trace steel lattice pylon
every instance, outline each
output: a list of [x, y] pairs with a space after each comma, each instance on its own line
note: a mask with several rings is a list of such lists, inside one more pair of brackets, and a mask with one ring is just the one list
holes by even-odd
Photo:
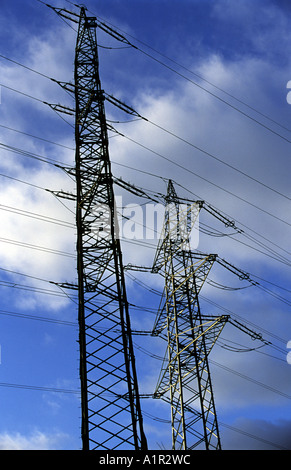
[[77, 208], [76, 213], [77, 231], [79, 318], [80, 366], [82, 405], [82, 429], [83, 449], [146, 449], [147, 445], [143, 427], [133, 349], [120, 243], [118, 236], [118, 227], [115, 218], [113, 183], [108, 148], [108, 140], [104, 104], [104, 95], [100, 85], [96, 32], [96, 19], [86, 15], [85, 9], [81, 7], [76, 49], [75, 63], [76, 141], [76, 162]]
[[[172, 182], [169, 181], [163, 233], [160, 239], [153, 266], [153, 272], [161, 272], [165, 279], [165, 285], [163, 297], [154, 328], [153, 334], [160, 335], [167, 340], [167, 349], [154, 397], [161, 398], [170, 403], [171, 409], [172, 437], [172, 448], [176, 450], [180, 449], [184, 450], [197, 448], [220, 449], [221, 447], [208, 360], [208, 356], [228, 318], [227, 316], [214, 317], [201, 315], [198, 298], [198, 294], [215, 260], [215, 255], [206, 255], [191, 251], [189, 241], [190, 225], [195, 223], [194, 219], [188, 223], [190, 208], [182, 210]], [[197, 217], [200, 210], [199, 206], [195, 208]]]

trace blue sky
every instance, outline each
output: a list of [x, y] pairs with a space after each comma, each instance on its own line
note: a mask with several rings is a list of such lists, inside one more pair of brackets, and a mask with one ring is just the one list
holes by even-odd
[[[108, 123], [125, 136], [109, 131], [113, 174], [148, 191], [165, 193], [167, 177], [173, 179], [179, 196], [204, 200], [236, 223], [244, 232], [238, 235], [203, 210], [200, 215], [199, 251], [214, 253], [248, 273], [260, 286], [250, 286], [216, 263], [201, 293], [201, 308], [205, 314], [228, 314], [263, 336], [272, 345], [264, 346], [230, 325], [226, 326], [210, 358], [223, 449], [291, 449], [291, 366], [287, 362], [287, 343], [291, 338], [290, 297], [290, 151], [291, 107], [287, 102], [287, 82], [291, 80], [290, 53], [290, 2], [265, 0], [170, 1], [88, 0], [86, 4], [90, 12], [125, 36], [137, 49], [126, 46], [98, 29], [100, 72], [103, 89], [131, 106], [150, 121], [134, 120], [106, 102]], [[72, 81], [76, 32], [50, 9], [36, 0], [2, 0], [0, 26], [0, 63], [1, 103], [0, 108], [1, 176], [0, 287], [1, 291], [0, 324], [1, 363], [0, 368], [0, 449], [81, 449], [77, 329], [77, 306], [75, 292], [61, 289], [51, 282], [76, 282], [74, 202], [54, 197], [53, 191], [74, 191], [74, 180], [53, 164], [74, 165], [74, 121], [72, 116], [57, 113], [43, 102], [74, 107], [72, 98], [47, 76], [62, 81]], [[160, 298], [153, 290], [162, 291], [163, 279], [157, 275], [127, 271], [128, 300], [137, 307], [131, 310], [133, 329], [152, 330]], [[141, 394], [149, 394], [154, 391], [166, 345], [158, 338], [134, 335], [134, 340]], [[169, 448], [171, 440], [168, 405], [159, 401], [144, 398], [142, 402], [147, 437], [151, 449]], [[122, 240], [125, 262], [150, 266], [156, 251], [143, 240]], [[122, 195], [125, 203], [144, 203], [116, 187], [116, 195]], [[67, 2], [52, 0], [52, 6], [77, 9]]]

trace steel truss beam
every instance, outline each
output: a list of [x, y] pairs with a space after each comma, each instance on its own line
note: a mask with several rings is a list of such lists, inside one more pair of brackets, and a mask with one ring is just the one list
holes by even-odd
[[201, 315], [198, 297], [201, 288], [215, 260], [215, 255], [196, 254], [190, 250], [189, 236], [185, 230], [186, 225], [182, 218], [187, 216], [187, 210], [181, 214], [178, 198], [171, 180], [168, 185], [167, 204], [168, 209], [165, 214], [164, 231], [158, 246], [153, 268], [153, 272], [162, 272], [165, 279], [165, 287], [161, 305], [154, 328], [153, 334], [160, 335], [167, 340], [167, 349], [154, 397], [161, 398], [170, 403], [171, 409], [172, 435], [172, 448], [185, 450], [197, 448], [220, 449], [221, 447], [208, 360], [208, 356], [227, 320], [227, 316], [214, 317]]
[[128, 304], [126, 293], [121, 250], [115, 213], [113, 184], [108, 147], [108, 139], [104, 103], [104, 95], [100, 84], [96, 31], [96, 18], [86, 17], [86, 10], [82, 7], [80, 12], [75, 61], [75, 81], [76, 123], [75, 127], [76, 151], [76, 164], [75, 171], [77, 191], [77, 207], [76, 212], [77, 232], [80, 364], [82, 411], [82, 437], [84, 450], [99, 449], [147, 449], [147, 444], [144, 434], [131, 332]]

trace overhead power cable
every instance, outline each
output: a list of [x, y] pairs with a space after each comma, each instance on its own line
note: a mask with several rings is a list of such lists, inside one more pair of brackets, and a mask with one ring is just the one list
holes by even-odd
[[64, 293], [54, 291], [49, 289], [39, 288], [32, 286], [17, 283], [13, 281], [0, 280], [0, 286], [3, 287], [16, 289], [34, 293], [48, 295], [56, 297], [65, 297], [70, 298]]
[[[291, 224], [266, 210], [261, 208], [247, 200], [224, 188], [223, 188], [209, 180], [194, 172], [190, 169], [185, 167], [177, 162], [168, 158], [161, 154], [132, 139], [124, 134], [120, 132], [116, 131], [119, 135], [126, 138], [134, 143], [168, 161], [185, 170], [186, 171], [191, 173], [203, 180], [229, 194], [237, 198], [250, 205], [276, 219], [290, 226]], [[41, 157], [35, 155], [30, 152], [26, 152], [25, 155], [30, 157], [35, 158], [41, 161], [45, 161], [47, 163], [51, 163], [58, 167], [59, 162], [54, 161], [50, 162], [46, 159], [42, 159]], [[25, 153], [20, 149], [16, 149], [9, 146], [4, 146], [8, 149], [17, 153]], [[2, 146], [5, 144], [0, 144]]]
[[[247, 103], [243, 100], [235, 96], [227, 91], [221, 87], [215, 84], [201, 75], [186, 67], [172, 58], [167, 56], [135, 36], [123, 30], [119, 27], [106, 20], [98, 15], [94, 15], [98, 18], [115, 29], [120, 31], [126, 39], [126, 36], [131, 38], [138, 42], [160, 56], [164, 58], [188, 72], [203, 81], [232, 99], [243, 105], [252, 111], [256, 112], [259, 115], [289, 132], [291, 132], [291, 129], [288, 128], [264, 113]], [[130, 42], [130, 46], [142, 52], [138, 47], [131, 43]], [[210, 91], [201, 87], [204, 91], [208, 93]], [[196, 86], [196, 82], [192, 83]], [[161, 65], [166, 66], [166, 63]], [[186, 77], [185, 77], [188, 81], [190, 80]], [[154, 57], [153, 60], [157, 60]], [[150, 59], [152, 57], [149, 55]], [[173, 70], [175, 73], [177, 71]]]
[[227, 235], [230, 239], [234, 240], [238, 243], [247, 247], [270, 258], [287, 266], [291, 266], [291, 261], [285, 257], [284, 257], [277, 252], [261, 242], [257, 241], [252, 237], [244, 233], [241, 235], [253, 241], [255, 240], [255, 243], [264, 249], [265, 251], [249, 244], [237, 238], [232, 235]]
[[[193, 203], [197, 204], [198, 202], [204, 209], [223, 223], [227, 227], [232, 227], [237, 233], [241, 234], [264, 249], [266, 251], [263, 251], [236, 238], [230, 234], [222, 234], [217, 231], [212, 232], [203, 228], [206, 224], [199, 222], [199, 230], [211, 236], [226, 236], [248, 247], [288, 266], [291, 266], [291, 261], [263, 243], [259, 242], [249, 235], [244, 233], [244, 231], [236, 226], [233, 220], [226, 216], [209, 204], [204, 201], [199, 201], [190, 199], [180, 198], [178, 199], [182, 202]], [[127, 182], [119, 178], [114, 178], [115, 183], [128, 191], [140, 197], [146, 198], [152, 201], [159, 203], [160, 201], [164, 202], [164, 195], [162, 194], [138, 187]]]
[[283, 396], [284, 398], [291, 399], [291, 395], [281, 391], [281, 390], [275, 388], [261, 382], [237, 371], [217, 362], [218, 361], [210, 360], [210, 362], [216, 366], [221, 368], [244, 379], [268, 390], [279, 395]]
[[[237, 371], [213, 360], [208, 361], [218, 367], [222, 368], [228, 372], [238, 376], [241, 378], [267, 390], [277, 394], [283, 396], [284, 398], [291, 399], [291, 395], [285, 393], [280, 390], [279, 390], [253, 378], [244, 374], [240, 373]], [[152, 358], [163, 361], [165, 359], [164, 358], [153, 353], [149, 351], [143, 347], [136, 345], [137, 349], [138, 349], [145, 354], [151, 357]]]
[[[142, 41], [128, 33], [92, 12], [96, 17], [97, 19], [100, 18], [98, 25], [102, 30], [117, 40], [135, 49], [161, 65], [202, 90], [252, 121], [284, 140], [290, 143], [290, 140], [259, 121], [235, 106], [191, 79], [140, 48], [129, 41], [126, 37], [127, 36], [131, 37], [168, 60], [194, 75], [215, 88], [253, 111], [284, 129], [290, 132], [291, 130], [276, 121], [247, 103], [207, 80], [200, 75], [187, 68], [171, 58], [168, 57]], [[69, 12], [65, 9], [57, 9], [42, 1], [38, 0], [38, 1], [55, 10], [63, 11], [76, 16], [80, 16], [70, 10]], [[76, 23], [76, 19], [71, 16], [67, 18]], [[75, 6], [79, 8], [79, 5], [68, 2]], [[121, 31], [124, 34], [120, 34], [117, 30]], [[5, 58], [7, 57], [0, 55], [0, 57]], [[33, 71], [34, 70], [27, 67], [27, 68]], [[44, 74], [40, 74], [49, 78]]]
[[10, 62], [22, 67], [39, 75], [45, 78], [50, 79], [51, 79], [50, 77], [43, 73], [25, 65], [19, 62], [1, 54], [0, 53], [0, 58], [4, 59]]
[[[291, 252], [285, 249], [280, 245], [276, 244], [274, 241], [269, 239], [263, 235], [252, 229], [248, 226], [240, 221], [236, 220], [235, 221], [236, 224], [253, 233], [267, 242], [271, 244], [272, 247], [278, 248], [285, 253], [290, 255]], [[165, 182], [166, 178], [160, 175], [128, 165], [115, 161], [117, 160], [112, 160], [112, 163], [123, 168], [129, 169], [142, 174], [148, 175], [152, 177], [157, 178]], [[202, 199], [188, 188], [174, 180], [173, 181], [174, 185], [180, 187], [187, 192], [191, 194], [197, 199]], [[244, 229], [241, 233], [245, 236], [249, 238], [254, 242], [261, 245], [261, 242], [254, 237], [248, 234], [247, 235]], [[228, 219], [232, 217], [227, 214], [225, 214]], [[270, 249], [266, 244], [266, 249]], [[150, 151], [152, 149], [147, 149]], [[282, 255], [277, 255], [280, 257]]]
[[60, 143], [49, 140], [39, 136], [36, 136], [32, 134], [25, 132], [0, 124], [0, 127], [26, 136], [43, 141], [57, 146], [62, 147], [66, 149], [74, 151], [74, 148]]
[[222, 422], [220, 420], [220, 424], [221, 426], [231, 430], [232, 431], [239, 433], [252, 439], [258, 440], [259, 441], [265, 444], [270, 445], [278, 449], [285, 450], [290, 450], [285, 447], [265, 439], [252, 434], [239, 428], [238, 428]]
[[[66, 120], [61, 114], [65, 114], [71, 116], [75, 115], [74, 114], [74, 110], [73, 109], [63, 105], [50, 103], [39, 98], [33, 96], [27, 93], [8, 86], [4, 84], [0, 84], [1, 87], [3, 87], [28, 98], [36, 101], [48, 106], [60, 117], [69, 125], [72, 127], [74, 126]], [[57, 81], [52, 79], [51, 79], [53, 81]]]
[[[233, 317], [237, 318], [262, 332], [275, 339], [285, 344], [288, 342], [285, 339], [280, 337], [273, 332], [267, 330], [261, 326], [260, 326], [249, 320], [247, 320], [241, 317], [241, 316], [212, 300], [202, 294], [200, 294], [200, 298], [202, 299], [206, 302], [221, 310], [230, 315]], [[286, 351], [285, 349], [284, 352]]]
[[187, 168], [183, 165], [174, 160], [167, 157], [159, 152], [152, 149], [147, 146], [142, 144], [131, 138], [123, 133], [116, 131], [120, 136], [125, 138], [144, 149], [154, 154], [176, 166], [182, 169], [188, 173], [190, 173], [215, 187], [236, 198], [247, 204], [281, 222], [291, 227], [291, 223], [260, 207], [255, 204], [225, 188], [224, 188], [204, 177], [198, 174], [189, 168]]
[[194, 148], [205, 155], [213, 159], [237, 172], [247, 178], [275, 193], [291, 201], [290, 197], [273, 188], [248, 174], [211, 153], [205, 150], [193, 143], [160, 125], [143, 116], [131, 108], [115, 98], [111, 95], [105, 94], [107, 100], [125, 112], [129, 114], [134, 115], [151, 124], [166, 133]]
[[59, 393], [80, 394], [80, 391], [78, 390], [53, 387], [40, 386], [23, 384], [10, 383], [4, 382], [0, 382], [0, 387], [16, 388], [23, 389], [38, 391], [44, 391], [48, 392]]
[[[279, 295], [275, 292], [268, 289], [260, 284], [260, 283], [252, 281], [252, 285], [254, 285], [265, 292], [269, 295], [273, 297], [277, 300], [287, 305], [291, 305], [291, 301]], [[156, 250], [155, 246], [150, 244], [143, 241], [136, 240], [132, 239], [128, 240], [129, 239], [125, 239], [122, 241], [132, 244], [136, 244], [136, 245], [145, 247], [145, 246], [154, 250]]]
[[64, 297], [69, 299], [70, 301], [75, 302], [73, 296], [68, 295], [68, 293], [63, 291], [62, 286], [58, 283], [49, 280], [23, 273], [3, 268], [0, 268], [0, 270], [9, 274], [25, 277], [57, 286], [61, 291], [61, 293], [51, 289], [47, 289], [29, 285], [23, 284], [13, 281], [4, 280], [0, 280], [0, 286], [9, 288], [13, 288], [30, 292], [41, 294], [49, 295], [57, 297]]
[[[263, 235], [252, 229], [248, 226], [240, 221], [236, 220], [235, 221], [236, 223], [242, 227], [243, 227], [250, 231], [264, 240], [271, 244], [272, 247], [276, 246], [276, 248], [278, 248], [284, 252], [285, 253], [290, 255], [291, 253], [291, 252], [285, 249], [280, 245], [276, 244], [274, 241], [269, 239]], [[179, 186], [187, 192], [191, 194], [196, 197], [197, 197], [193, 191], [188, 188], [177, 182], [175, 182], [175, 185]], [[257, 243], [261, 243], [252, 236], [248, 235], [247, 235], [245, 230], [242, 231], [243, 236], [247, 236], [251, 239]], [[226, 214], [227, 217], [231, 217], [230, 216]]]
[[[7, 175], [0, 173], [0, 177], [3, 177], [19, 183], [27, 185], [50, 193], [57, 197], [62, 197], [73, 200], [75, 201], [76, 199], [75, 195], [71, 193], [63, 191], [56, 191], [46, 188], [40, 186], [27, 181]], [[70, 211], [73, 213], [75, 212]]]
[[[260, 326], [250, 321], [245, 319], [236, 313], [222, 306], [201, 294], [200, 293], [200, 298], [216, 307], [217, 308], [223, 311], [232, 317], [234, 317], [253, 327], [274, 338], [286, 344], [286, 340], [279, 337], [273, 333]], [[161, 298], [162, 296], [161, 291], [149, 286], [146, 282], [142, 281], [135, 276], [130, 272], [126, 270], [126, 275], [134, 282], [139, 285], [144, 289], [151, 293], [156, 295]]]
[[[25, 150], [13, 147], [0, 143], [0, 147], [1, 146], [12, 152], [33, 158], [43, 162], [51, 164], [55, 166], [63, 169], [60, 162], [57, 161], [50, 158], [41, 156], [37, 154], [34, 154]], [[271, 251], [272, 255], [262, 251], [245, 243], [240, 240], [234, 239], [238, 242], [256, 250], [274, 259], [281, 261], [282, 263], [289, 264], [289, 261], [283, 258], [279, 259], [278, 256], [280, 256], [275, 250], [268, 247], [257, 240], [253, 237], [246, 234], [243, 230], [243, 236], [247, 237], [256, 243], [258, 243], [262, 246], [267, 250]], [[154, 174], [143, 170], [139, 170], [135, 168], [115, 162], [116, 164], [156, 177], [163, 179], [165, 178]], [[6, 175], [1, 174], [1, 176], [15, 180], [33, 186], [38, 187], [38, 186], [28, 182]], [[261, 237], [272, 243], [272, 246], [276, 246], [287, 253], [290, 254], [287, 250], [285, 250], [280, 246], [276, 245], [272, 240], [272, 242], [262, 235], [258, 234]], [[174, 183], [178, 185], [192, 194], [192, 191], [188, 189], [176, 182]], [[229, 238], [234, 238], [228, 234]], [[253, 231], [252, 229], [248, 228], [249, 230]], [[42, 189], [47, 189], [45, 188], [39, 188]]]
[[[237, 107], [201, 85], [180, 72], [179, 72], [172, 67], [166, 64], [152, 55], [128, 41], [125, 36], [121, 35], [114, 30], [103, 22], [99, 21], [98, 26], [111, 36], [118, 40], [125, 42], [129, 45], [143, 54], [152, 60], [156, 62], [185, 80], [194, 85], [208, 94], [242, 115], [253, 122], [280, 138], [289, 143], [291, 143], [289, 139], [278, 132], [271, 128]], [[118, 36], [122, 36], [122, 39], [119, 39]], [[273, 122], [275, 120], [271, 119]]]
[[75, 224], [58, 219], [50, 217], [40, 214], [13, 207], [0, 204], [0, 210], [7, 211], [15, 214], [20, 215], [38, 220], [44, 221], [50, 223], [62, 226], [69, 228], [75, 228]]
[[10, 152], [14, 153], [34, 159], [48, 164], [53, 165], [58, 168], [64, 168], [62, 162], [39, 154], [34, 153], [30, 151], [15, 147], [0, 142], [0, 149], [4, 149]]
[[26, 314], [17, 312], [13, 312], [4, 310], [0, 310], [0, 315], [9, 316], [7, 317], [25, 319], [39, 321], [49, 323], [58, 324], [68, 326], [77, 326], [77, 322], [62, 320], [55, 318], [34, 315], [30, 314]]
[[51, 254], [72, 258], [76, 259], [76, 255], [72, 253], [66, 252], [59, 250], [57, 250], [50, 248], [28, 243], [21, 241], [0, 237], [0, 243], [13, 244], [11, 245], [19, 246], [22, 248], [32, 249], [38, 251]]
[[[213, 159], [237, 172], [268, 189], [285, 198], [291, 201], [290, 197], [273, 188], [232, 165], [226, 162], [220, 158], [183, 138], [182, 137], [152, 121], [143, 116], [129, 106], [117, 99], [113, 96], [105, 93], [107, 100], [127, 113], [135, 116], [145, 121], [150, 123], [156, 127], [192, 147]], [[55, 111], [72, 115], [74, 111], [72, 109], [65, 106], [58, 105], [54, 105], [28, 94], [2, 84], [0, 84], [2, 86], [25, 96], [43, 103], [51, 107]], [[1, 57], [40, 75], [60, 85], [60, 82], [44, 74], [2, 55], [0, 57]]]
[[[142, 116], [133, 109], [111, 95], [106, 94], [106, 98], [113, 104], [129, 114], [134, 115], [148, 122], [172, 136], [210, 157], [214, 159], [246, 177], [279, 195], [291, 201], [290, 197], [271, 187], [230, 164], [190, 142], [187, 140], [168, 130], [156, 123]], [[68, 114], [72, 114], [73, 110], [65, 106], [51, 104], [15, 89], [2, 85], [3, 86], [11, 90], [19, 93], [48, 105], [58, 114], [64, 112]], [[120, 135], [145, 148], [145, 146], [124, 135], [121, 132], [115, 131]], [[288, 225], [291, 225], [277, 216], [271, 215], [278, 220], [282, 221]], [[180, 167], [184, 168], [183, 166], [163, 156], [163, 157]], [[59, 84], [61, 83], [47, 76], [45, 77]], [[210, 181], [196, 174], [195, 175], [209, 182]], [[224, 189], [223, 190], [233, 195], [233, 193]], [[209, 183], [217, 187], [220, 187], [213, 183]], [[236, 196], [240, 199], [246, 202], [243, 198]], [[263, 209], [259, 209], [265, 212], [271, 214]], [[157, 154], [158, 153], [148, 149], [153, 153]], [[250, 204], [257, 208], [253, 203], [248, 203]], [[33, 69], [29, 69], [32, 71], [38, 73]], [[18, 61], [17, 65], [22, 65]]]
[[291, 140], [261, 122], [257, 119], [251, 116], [237, 107], [233, 105], [217, 95], [203, 87], [201, 85], [187, 77], [161, 61], [155, 58], [151, 55], [147, 53], [139, 48], [136, 48], [141, 52], [163, 66], [194, 85], [200, 89], [206, 92], [210, 95], [229, 107], [260, 126], [278, 137], [288, 143], [291, 143]]

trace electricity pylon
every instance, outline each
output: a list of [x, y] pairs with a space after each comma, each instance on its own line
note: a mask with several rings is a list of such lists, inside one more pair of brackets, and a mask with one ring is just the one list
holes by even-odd
[[87, 17], [85, 9], [81, 8], [75, 58], [76, 144], [77, 222], [78, 237], [77, 242], [78, 264], [80, 346], [81, 359], [80, 366], [82, 393], [83, 437], [86, 449], [91, 445], [98, 448], [116, 449], [126, 448], [143, 449], [147, 447], [143, 428], [129, 314], [120, 243], [118, 235], [111, 168], [108, 147], [108, 139], [104, 103], [104, 97], [100, 82], [96, 33], [96, 18]]
[[171, 181], [169, 181], [166, 202], [166, 207], [163, 232], [158, 245], [153, 267], [153, 272], [161, 272], [165, 280], [163, 297], [153, 332], [154, 335], [160, 335], [167, 340], [167, 349], [154, 397], [170, 402], [171, 410], [172, 438], [172, 449], [177, 450], [182, 450], [198, 448], [215, 449], [221, 449], [221, 445], [208, 360], [208, 356], [227, 320], [228, 316], [206, 316], [201, 314], [198, 296], [201, 288], [215, 260], [215, 255], [204, 255], [191, 250], [189, 237], [199, 213], [201, 206], [181, 205]]
[[80, 367], [82, 416], [82, 438], [84, 450], [99, 449], [113, 450], [122, 449], [147, 450], [147, 441], [144, 433], [133, 345], [120, 242], [118, 235], [118, 225], [116, 216], [112, 174], [109, 153], [107, 128], [104, 104], [104, 95], [100, 81], [96, 29], [97, 25], [96, 18], [87, 16], [85, 8], [81, 6], [80, 15], [65, 10], [52, 7], [59, 15], [78, 23], [78, 28], [75, 58], [75, 76], [74, 85], [70, 84], [63, 85], [67, 91], [74, 91], [75, 99], [75, 125], [76, 159], [74, 172], [76, 180], [77, 196], [76, 213], [77, 235], [77, 260], [78, 282]]

